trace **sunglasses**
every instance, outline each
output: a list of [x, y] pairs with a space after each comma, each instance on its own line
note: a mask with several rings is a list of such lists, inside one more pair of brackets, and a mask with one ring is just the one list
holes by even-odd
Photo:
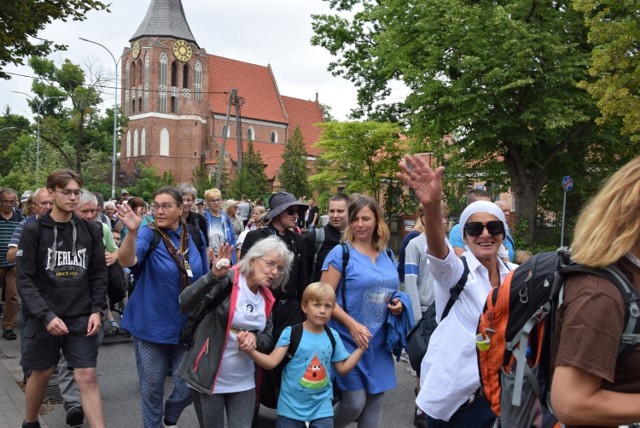
[[292, 208], [288, 208], [286, 211], [287, 214], [292, 216], [293, 215], [298, 213], [298, 211], [297, 207], [290, 207]]
[[498, 220], [494, 220], [486, 223], [476, 222], [468, 222], [464, 227], [466, 234], [472, 237], [476, 237], [480, 236], [485, 228], [486, 228], [489, 234], [493, 236], [498, 235], [504, 234], [505, 232], [504, 226], [502, 222]]

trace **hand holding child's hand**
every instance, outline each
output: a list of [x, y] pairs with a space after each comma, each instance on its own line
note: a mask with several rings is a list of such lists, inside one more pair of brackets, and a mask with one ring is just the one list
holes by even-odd
[[240, 347], [242, 351], [249, 353], [253, 352], [256, 348], [255, 335], [247, 331], [240, 331], [237, 336]]

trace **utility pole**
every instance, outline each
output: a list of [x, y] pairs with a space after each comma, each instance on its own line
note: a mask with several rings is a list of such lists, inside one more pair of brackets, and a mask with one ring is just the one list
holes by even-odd
[[226, 151], [226, 146], [227, 134], [229, 130], [230, 117], [232, 105], [235, 109], [236, 127], [237, 157], [238, 171], [240, 171], [242, 164], [242, 136], [241, 117], [240, 110], [245, 101], [243, 97], [238, 97], [236, 88], [232, 88], [229, 97], [227, 113], [222, 135], [222, 143], [219, 154], [217, 178], [216, 179], [216, 187], [220, 188], [222, 176], [222, 172], [224, 167], [224, 155]]

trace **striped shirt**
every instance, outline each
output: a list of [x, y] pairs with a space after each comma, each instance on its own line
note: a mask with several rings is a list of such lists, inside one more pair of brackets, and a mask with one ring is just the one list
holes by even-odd
[[9, 267], [15, 265], [15, 263], [8, 263], [6, 256], [9, 243], [15, 230], [24, 217], [22, 213], [14, 208], [12, 216], [7, 220], [0, 214], [0, 267]]

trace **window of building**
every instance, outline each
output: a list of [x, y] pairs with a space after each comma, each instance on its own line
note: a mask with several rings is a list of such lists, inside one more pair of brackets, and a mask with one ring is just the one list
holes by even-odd
[[127, 158], [131, 157], [131, 131], [129, 130], [127, 131], [126, 140], [126, 156]]
[[177, 84], [178, 69], [176, 61], [173, 61], [171, 65], [171, 86], [176, 88]]
[[253, 128], [248, 128], [247, 133], [247, 140], [252, 141], [254, 141], [254, 132]]
[[140, 149], [140, 156], [145, 156], [146, 154], [146, 130], [144, 127], [141, 132], [141, 137], [140, 142], [141, 140]]
[[149, 90], [150, 68], [150, 57], [149, 53], [145, 53], [145, 61], [144, 84], [144, 111], [149, 111]]
[[164, 52], [160, 54], [160, 62], [159, 85], [159, 112], [166, 113], [167, 109], [167, 78], [168, 60], [168, 56]]
[[162, 156], [169, 156], [170, 148], [170, 138], [169, 131], [165, 128], [163, 128], [160, 133], [160, 151], [159, 155]]
[[227, 138], [229, 138], [231, 137], [230, 128], [226, 125], [224, 125], [222, 131], [222, 135], [225, 136], [225, 134]]
[[125, 99], [124, 101], [125, 115], [129, 115], [129, 98], [128, 98], [130, 83], [129, 75], [130, 69], [130, 64], [128, 61], [125, 66], [125, 76], [124, 89]]
[[195, 94], [196, 100], [202, 100], [202, 64], [200, 60], [198, 60], [195, 64], [195, 85], [194, 83]]
[[188, 89], [189, 87], [190, 70], [188, 64], [184, 64], [183, 69], [183, 83], [182, 85], [184, 89]]
[[139, 136], [138, 131], [136, 128], [133, 133], [133, 157], [137, 157], [139, 152]]
[[271, 134], [271, 142], [274, 143], [278, 143], [278, 133], [276, 131], [272, 131]]

